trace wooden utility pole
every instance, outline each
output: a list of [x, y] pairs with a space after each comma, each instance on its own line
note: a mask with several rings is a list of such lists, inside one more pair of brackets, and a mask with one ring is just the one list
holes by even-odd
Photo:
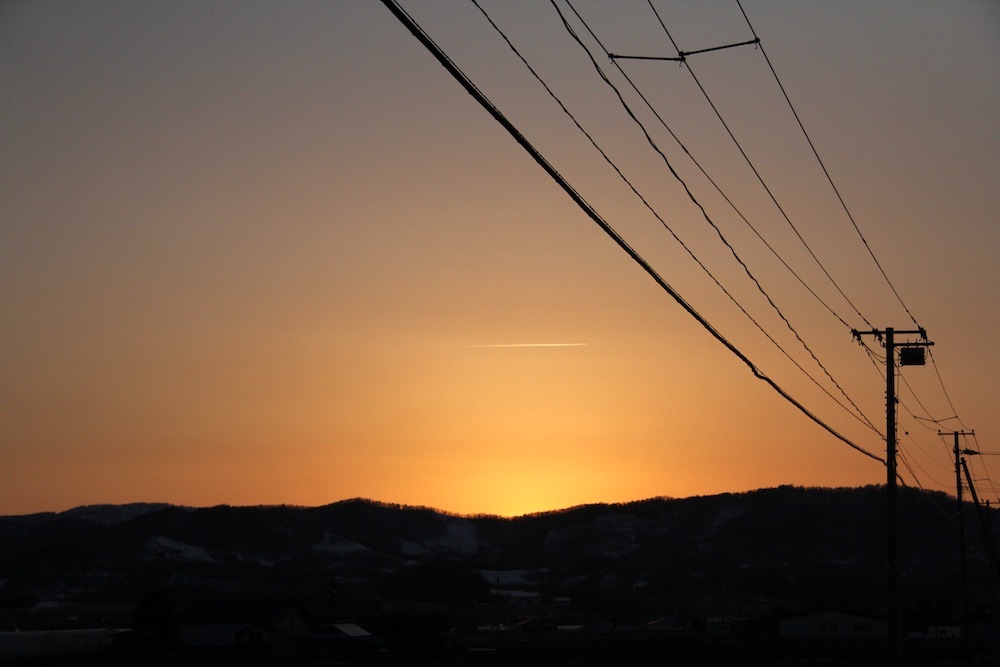
[[[967, 562], [967, 543], [964, 519], [964, 508], [962, 478], [962, 465], [964, 461], [961, 456], [967, 450], [962, 450], [959, 446], [959, 436], [974, 435], [974, 431], [952, 431], [954, 440], [953, 448], [955, 463], [957, 511], [959, 532], [961, 587], [963, 608], [963, 615], [962, 630], [967, 664], [972, 664], [970, 628], [970, 595]], [[938, 435], [948, 435], [949, 433], [938, 431]]]
[[[895, 371], [896, 363], [896, 347], [901, 348], [900, 365], [924, 365], [924, 348], [933, 344], [927, 340], [925, 330], [897, 331], [892, 328], [881, 330], [863, 331], [852, 330], [853, 337], [860, 341], [862, 335], [872, 335], [884, 341], [886, 353], [886, 432], [887, 454], [886, 458], [887, 476], [887, 559], [888, 563], [887, 617], [889, 651], [889, 665], [896, 667], [901, 666], [901, 635], [899, 601], [898, 541], [897, 476], [896, 466], [897, 452]], [[917, 342], [895, 343], [896, 333], [907, 335], [919, 335], [921, 340]]]

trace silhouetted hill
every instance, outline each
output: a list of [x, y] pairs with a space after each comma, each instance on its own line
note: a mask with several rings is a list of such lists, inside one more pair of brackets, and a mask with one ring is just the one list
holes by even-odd
[[[878, 615], [884, 604], [886, 549], [886, 500], [884, 488], [819, 489], [788, 486], [745, 493], [674, 499], [659, 498], [620, 504], [597, 504], [513, 518], [458, 515], [356, 499], [318, 507], [271, 506], [190, 508], [153, 504], [84, 507], [62, 512], [0, 518], [0, 609], [8, 626], [40, 607], [68, 601], [132, 604], [149, 590], [166, 590], [177, 596], [276, 594], [299, 597], [333, 596], [396, 603], [452, 605], [493, 602], [568, 605], [574, 610], [596, 609], [621, 621], [636, 622], [681, 609], [699, 609], [721, 604], [794, 610], [825, 607], [848, 608]], [[954, 499], [944, 494], [904, 489], [900, 496], [900, 568], [909, 607], [930, 606], [945, 616], [957, 605], [958, 546]], [[982, 535], [971, 508], [967, 508], [966, 525], [974, 555], [973, 576], [982, 576]]]

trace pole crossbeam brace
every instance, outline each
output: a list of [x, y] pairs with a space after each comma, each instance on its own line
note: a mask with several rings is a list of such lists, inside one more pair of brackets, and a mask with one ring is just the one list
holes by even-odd
[[647, 56], [636, 56], [617, 54], [609, 54], [609, 58], [613, 60], [623, 59], [638, 60], [653, 60], [666, 61], [685, 62], [686, 58], [682, 57]]
[[608, 54], [612, 60], [621, 59], [646, 60], [659, 60], [668, 61], [685, 62], [687, 56], [715, 51], [747, 45], [755, 45], [760, 43], [760, 38], [755, 39], [742, 42], [690, 51], [679, 51], [677, 57], [643, 56], [635, 56], [616, 54]]
[[[895, 383], [897, 347], [926, 347], [934, 344], [927, 340], [926, 331], [922, 328], [915, 330], [898, 330], [887, 328], [883, 330], [860, 331], [852, 329], [852, 337], [860, 342], [862, 335], [871, 335], [882, 341], [886, 350], [886, 439], [887, 453], [886, 457], [887, 475], [887, 571], [888, 585], [887, 589], [888, 663], [893, 667], [902, 665], [899, 597], [897, 481], [896, 388]], [[920, 336], [921, 341], [897, 343], [895, 339], [896, 334]]]
[[759, 38], [754, 39], [743, 42], [720, 46], [691, 51], [679, 51], [679, 55], [682, 57], [697, 54], [720, 50], [736, 47], [747, 45], [755, 45], [761, 43]]
[[883, 330], [876, 330], [862, 331], [855, 329], [850, 330], [854, 339], [859, 340], [862, 335], [872, 335], [877, 339], [884, 340], [886, 335], [890, 332], [894, 334], [907, 335], [919, 335], [921, 340], [917, 342], [905, 343], [893, 343], [897, 346], [932, 346], [934, 343], [927, 340], [926, 330], [922, 327], [915, 330], [898, 330], [891, 328]]

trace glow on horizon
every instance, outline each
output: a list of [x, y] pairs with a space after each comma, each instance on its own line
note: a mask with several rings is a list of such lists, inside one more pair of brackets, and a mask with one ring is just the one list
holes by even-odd
[[[629, 261], [379, 3], [129, 3], [95, 0], [88, 3], [6, 3], [0, 15], [0, 425], [0, 514], [45, 511], [87, 504], [150, 501], [186, 505], [284, 503], [316, 506], [355, 496], [466, 513], [518, 514], [590, 503], [747, 490], [775, 485], [838, 486], [884, 483], [885, 468], [838, 442], [765, 386]], [[1000, 283], [998, 279], [1000, 119], [1000, 12], [996, 3], [881, 0], [832, 3], [744, 0], [744, 7], [858, 225], [929, 336], [955, 408], [943, 401], [935, 369], [901, 369], [901, 403], [923, 417], [959, 414], [987, 452], [999, 429], [1000, 356], [985, 343], [1000, 326]], [[573, 185], [674, 288], [771, 378], [855, 442], [879, 453], [885, 443], [794, 369], [719, 291], [619, 181], [470, 3], [404, 0], [407, 9]], [[696, 61], [703, 81], [811, 245], [876, 328], [908, 322], [841, 211], [758, 51], [715, 51]], [[495, 2], [486, 8], [674, 229], [752, 314], [806, 366], [815, 367], [624, 113], [547, 4]], [[829, 369], [873, 423], [884, 413], [884, 381], [862, 350], [781, 268], [716, 195], [669, 136], [655, 128], [656, 142]], [[831, 304], [840, 300], [775, 213], [683, 67], [634, 61], [625, 65], [713, 178]], [[645, 3], [580, 2], [606, 44], [652, 54], [669, 45]], [[742, 41], [747, 26], [736, 4], [663, 1], [685, 47]], [[948, 446], [901, 410], [901, 448], [924, 488], [954, 492]], [[997, 458], [973, 457], [978, 479]]]

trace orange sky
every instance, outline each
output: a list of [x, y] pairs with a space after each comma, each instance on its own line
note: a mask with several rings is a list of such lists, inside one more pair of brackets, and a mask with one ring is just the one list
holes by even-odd
[[[776, 394], [692, 319], [597, 228], [379, 2], [66, 3], [34, 1], [0, 9], [0, 515], [64, 509], [80, 504], [161, 501], [192, 505], [280, 503], [315, 505], [358, 496], [460, 512], [511, 515], [588, 503], [738, 491], [784, 484], [831, 486], [883, 483], [886, 469], [825, 432]], [[954, 492], [950, 444], [937, 430], [976, 429], [964, 446], [1000, 452], [994, 396], [1000, 380], [1000, 356], [990, 342], [1000, 327], [1000, 219], [1000, 11], [990, 2], [746, 2], [744, 8], [800, 117], [870, 247], [934, 345], [935, 366], [903, 369], [899, 430], [905, 483]], [[688, 302], [783, 388], [853, 443], [884, 456], [885, 442], [798, 371], [722, 293], [605, 164], [470, 2], [410, 2], [403, 5], [489, 97]], [[783, 257], [850, 325], [844, 326], [802, 288], [749, 231], [660, 126], [655, 141], [761, 284], [853, 402], [884, 433], [884, 377], [850, 336], [850, 327], [867, 328], [810, 258], [750, 172], [684, 67], [674, 62], [621, 63], [685, 145]], [[758, 49], [747, 46], [691, 57], [689, 62], [801, 234], [858, 309], [875, 327], [913, 328], [827, 184]], [[483, 2], [484, 8], [689, 247], [754, 318], [829, 391], [845, 401], [742, 271], [629, 118], [547, 3]], [[645, 2], [595, 3], [572, 2], [612, 52], [676, 55]], [[659, 2], [655, 5], [681, 49], [693, 50], [752, 38], [737, 4]], [[996, 458], [972, 458], [980, 495], [995, 500]]]

